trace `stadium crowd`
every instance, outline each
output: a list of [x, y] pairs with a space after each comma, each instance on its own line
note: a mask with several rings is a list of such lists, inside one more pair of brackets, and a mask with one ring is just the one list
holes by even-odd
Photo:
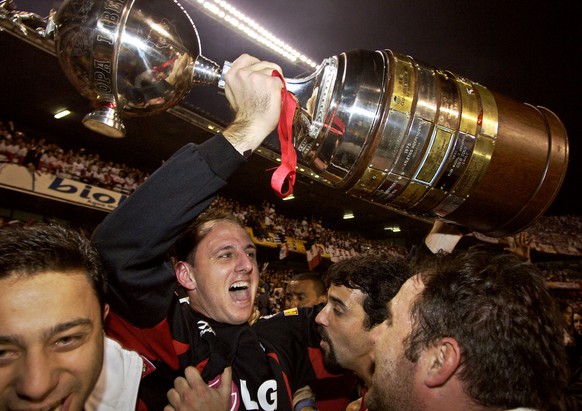
[[[99, 153], [92, 153], [83, 148], [76, 150], [53, 143], [42, 137], [30, 136], [19, 130], [11, 120], [0, 121], [0, 163], [16, 164], [27, 167], [31, 172], [45, 172], [129, 195], [148, 178], [149, 173], [122, 163], [109, 160]], [[265, 201], [261, 204], [242, 204], [235, 200], [217, 196], [212, 206], [226, 209], [231, 212], [253, 231], [254, 238], [260, 242], [275, 244], [279, 247], [298, 241], [304, 244], [303, 253], [317, 243], [320, 248], [320, 253], [329, 256], [333, 263], [353, 256], [366, 254], [379, 255], [387, 254], [405, 256], [409, 250], [399, 245], [366, 238], [364, 234], [332, 230], [325, 227], [320, 217], [306, 216], [300, 220], [290, 218], [276, 212], [274, 204]], [[524, 231], [529, 240], [529, 248], [543, 253], [560, 254], [576, 256], [582, 255], [582, 216], [544, 216]], [[280, 298], [285, 285], [295, 273], [289, 270], [279, 271], [266, 267], [263, 278], [268, 285], [275, 308], [281, 306]], [[541, 266], [548, 281], [577, 282], [581, 280], [579, 271], [552, 267]], [[289, 252], [299, 251], [291, 245]]]

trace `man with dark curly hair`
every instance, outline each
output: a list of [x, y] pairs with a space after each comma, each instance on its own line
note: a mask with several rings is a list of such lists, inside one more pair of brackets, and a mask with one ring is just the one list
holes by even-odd
[[397, 294], [388, 304], [388, 319], [371, 332], [374, 345], [375, 368], [366, 400], [370, 410], [505, 410], [522, 408], [542, 410], [560, 409], [566, 380], [566, 371], [562, 329], [559, 314], [542, 276], [535, 267], [510, 254], [488, 251], [481, 247], [473, 247], [468, 250], [426, 257], [413, 266], [414, 276], [405, 283]]
[[[322, 339], [321, 348], [324, 354], [324, 363], [329, 370], [339, 372], [346, 369], [355, 373], [362, 380], [360, 396], [365, 396], [366, 386], [370, 379], [373, 369], [372, 351], [373, 347], [370, 341], [370, 332], [387, 318], [387, 302], [396, 295], [401, 286], [409, 276], [407, 264], [403, 258], [394, 256], [368, 256], [353, 257], [333, 264], [328, 270], [324, 278], [328, 294], [328, 302], [316, 318]], [[361, 398], [352, 404], [350, 409], [366, 409], [365, 401]]]

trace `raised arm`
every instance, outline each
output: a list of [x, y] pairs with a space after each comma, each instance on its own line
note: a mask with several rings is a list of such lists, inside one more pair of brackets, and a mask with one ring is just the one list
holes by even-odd
[[246, 54], [234, 61], [231, 69], [226, 76], [226, 95], [235, 113], [235, 119], [225, 131], [200, 145], [189, 144], [178, 151], [122, 204], [107, 217], [94, 233], [93, 242], [102, 254], [112, 272], [110, 279], [110, 301], [113, 311], [135, 325], [142, 327], [152, 327], [164, 318], [172, 303], [175, 284], [175, 274], [166, 253], [178, 237], [197, 215], [207, 208], [217, 191], [225, 185], [227, 179], [261, 143], [276, 126], [281, 106], [280, 92], [282, 85], [279, 79], [271, 76], [272, 70], [281, 70], [276, 64], [260, 61]]

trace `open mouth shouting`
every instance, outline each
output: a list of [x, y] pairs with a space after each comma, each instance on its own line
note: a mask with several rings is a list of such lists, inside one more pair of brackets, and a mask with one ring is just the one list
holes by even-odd
[[238, 281], [234, 283], [229, 287], [229, 292], [233, 298], [237, 302], [245, 302], [251, 300], [251, 292], [250, 285], [251, 285], [249, 281]]

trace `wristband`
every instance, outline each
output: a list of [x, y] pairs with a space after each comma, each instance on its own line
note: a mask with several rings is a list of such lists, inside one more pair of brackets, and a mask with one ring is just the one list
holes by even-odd
[[307, 399], [300, 400], [294, 407], [294, 411], [300, 411], [302, 408], [307, 407], [311, 407], [314, 409], [313, 410], [317, 411], [317, 408], [315, 400], [311, 398], [305, 398]]

